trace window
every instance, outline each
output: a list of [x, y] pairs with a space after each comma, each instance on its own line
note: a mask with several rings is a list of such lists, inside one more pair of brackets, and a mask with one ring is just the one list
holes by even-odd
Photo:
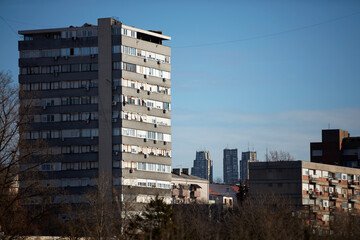
[[60, 53], [59, 49], [48, 49], [44, 50], [41, 50], [41, 57], [52, 57], [59, 56], [60, 54]]
[[60, 66], [56, 65], [57, 66], [50, 66], [50, 72], [52, 73], [56, 73], [60, 71], [59, 68], [60, 70]]
[[123, 135], [126, 136], [130, 136], [135, 137], [136, 136], [135, 129], [131, 129], [123, 128]]
[[81, 97], [81, 104], [90, 104], [90, 100], [91, 98], [87, 96], [83, 97]]
[[122, 52], [125, 54], [129, 55], [136, 56], [136, 48], [129, 47], [127, 46], [123, 46], [122, 48]]
[[52, 130], [51, 133], [51, 138], [59, 138], [60, 134], [60, 131], [58, 130]]
[[80, 97], [71, 97], [70, 100], [71, 104], [80, 104]]
[[112, 28], [112, 34], [115, 35], [121, 35], [121, 30], [123, 29], [119, 28]]
[[50, 83], [45, 82], [44, 81], [41, 85], [42, 90], [49, 90], [50, 88]]
[[41, 165], [41, 171], [52, 171], [52, 165], [50, 164], [45, 164]]
[[120, 47], [122, 46], [118, 45], [115, 45], [117, 46], [113, 46], [113, 53], [120, 53]]
[[46, 116], [47, 122], [54, 122], [55, 120], [55, 119], [54, 115], [48, 115]]
[[70, 56], [70, 48], [62, 48], [61, 51], [61, 56]]
[[89, 129], [82, 129], [82, 137], [90, 137], [91, 135], [91, 130]]
[[164, 102], [163, 105], [163, 109], [168, 110], [170, 110], [170, 104], [166, 102]]
[[71, 72], [79, 72], [80, 70], [80, 65], [78, 64], [72, 64], [71, 67]]
[[98, 71], [98, 64], [96, 63], [92, 63], [91, 66], [91, 71]]
[[79, 137], [80, 135], [80, 130], [76, 129], [69, 129], [67, 130], [62, 130], [62, 137], [65, 138], [70, 138]]
[[155, 139], [155, 132], [151, 131], [148, 131], [148, 138], [151, 139]]
[[58, 89], [59, 87], [59, 83], [57, 82], [51, 82], [50, 85], [51, 89]]
[[61, 71], [64, 72], [70, 72], [71, 68], [70, 70], [70, 65], [68, 64], [64, 65], [61, 65]]
[[90, 50], [91, 54], [98, 54], [98, 47], [91, 47]]
[[81, 52], [80, 48], [74, 48], [74, 54], [72, 55], [79, 56], [81, 55]]
[[33, 36], [31, 35], [25, 35], [24, 38], [25, 41], [28, 41], [33, 40]]
[[127, 71], [135, 72], [136, 66], [136, 65], [128, 63], [123, 63], [123, 69]]
[[41, 69], [41, 74], [49, 74], [50, 72], [50, 66], [42, 66]]
[[81, 64], [81, 71], [83, 72], [90, 71], [90, 64]]
[[146, 182], [144, 182], [140, 181], [142, 182], [138, 181], [138, 186], [142, 187], [146, 187]]
[[120, 134], [120, 128], [113, 128], [113, 136], [119, 136]]
[[85, 47], [81, 48], [81, 55], [86, 56], [86, 55], [90, 55], [91, 53], [90, 47]]
[[116, 70], [121, 69], [121, 62], [113, 62], [113, 69]]
[[158, 132], [157, 135], [157, 140], [163, 140], [163, 133]]

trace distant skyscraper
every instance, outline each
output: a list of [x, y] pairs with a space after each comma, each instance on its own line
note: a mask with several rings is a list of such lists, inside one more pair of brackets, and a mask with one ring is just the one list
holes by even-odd
[[252, 151], [248, 151], [246, 152], [242, 152], [242, 157], [240, 163], [240, 177], [242, 181], [249, 179], [249, 162], [258, 162], [257, 157], [257, 156], [256, 152]]
[[239, 178], [238, 169], [238, 153], [237, 149], [224, 149], [223, 164], [223, 173], [224, 183], [233, 185], [238, 183]]
[[213, 182], [213, 162], [214, 161], [210, 160], [210, 156], [209, 152], [205, 151], [198, 151], [200, 152], [196, 152], [196, 158], [194, 161], [194, 167], [191, 168], [191, 175], [195, 176], [209, 180], [209, 182]]

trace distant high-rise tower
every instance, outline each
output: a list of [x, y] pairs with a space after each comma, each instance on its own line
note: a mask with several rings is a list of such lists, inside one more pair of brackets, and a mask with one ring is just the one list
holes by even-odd
[[237, 184], [239, 179], [238, 168], [238, 153], [237, 149], [224, 149], [223, 164], [223, 173], [224, 183], [229, 184]]
[[198, 151], [200, 152], [196, 152], [196, 158], [194, 161], [194, 167], [191, 168], [191, 175], [195, 176], [209, 180], [209, 182], [213, 182], [213, 162], [214, 161], [210, 160], [210, 156], [209, 152], [205, 151]]
[[257, 156], [256, 152], [252, 151], [248, 151], [246, 152], [242, 152], [242, 157], [240, 163], [240, 177], [243, 182], [248, 179], [249, 179], [249, 162], [258, 162], [257, 157]]

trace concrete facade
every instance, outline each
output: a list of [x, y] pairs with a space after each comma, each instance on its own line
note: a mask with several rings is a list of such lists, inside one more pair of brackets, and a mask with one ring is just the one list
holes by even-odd
[[236, 149], [224, 149], [223, 154], [223, 175], [224, 183], [227, 184], [233, 185], [238, 184], [239, 180], [238, 163], [238, 150]]
[[210, 153], [206, 151], [199, 151], [197, 152], [196, 153], [196, 158], [194, 161], [194, 165], [191, 169], [191, 175], [199, 177], [208, 180], [211, 184], [213, 181], [213, 162], [210, 158]]
[[[19, 62], [20, 71], [19, 82], [22, 89], [35, 96], [34, 111], [30, 125], [31, 130], [22, 133], [29, 142], [41, 139], [47, 142], [53, 155], [51, 162], [41, 165], [38, 170], [46, 172], [42, 180], [50, 186], [63, 188], [67, 192], [69, 201], [79, 202], [83, 193], [103, 182], [109, 191], [113, 189], [117, 199], [146, 202], [157, 194], [170, 204], [171, 200], [171, 48], [163, 45], [163, 41], [172, 39], [158, 31], [149, 31], [127, 26], [116, 20], [109, 18], [98, 19], [98, 26], [87, 24], [77, 27], [20, 31], [24, 38], [19, 44], [20, 57]], [[60, 201], [60, 197], [55, 196], [55, 202]]]
[[360, 212], [360, 186], [359, 182], [360, 174], [360, 169], [301, 161], [284, 161], [280, 162], [262, 162], [250, 163], [250, 178], [249, 183], [250, 193], [252, 196], [260, 194], [268, 194], [285, 197], [293, 200], [292, 204], [298, 208], [308, 209], [313, 213], [318, 225], [325, 226], [329, 226], [329, 217], [332, 211]]
[[198, 177], [193, 176], [189, 174], [189, 170], [190, 169], [186, 168], [181, 170], [179, 169], [173, 169], [172, 178], [172, 192], [173, 204], [184, 204], [193, 203], [208, 204], [209, 200], [209, 181]]
[[243, 183], [249, 179], [249, 163], [252, 162], [258, 162], [257, 157], [257, 153], [253, 151], [248, 151], [246, 152], [242, 152], [242, 155], [240, 163], [240, 178]]

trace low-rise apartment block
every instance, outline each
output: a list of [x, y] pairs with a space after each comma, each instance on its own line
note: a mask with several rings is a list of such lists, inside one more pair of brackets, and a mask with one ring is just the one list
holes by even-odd
[[296, 208], [308, 208], [315, 215], [314, 219], [316, 220], [318, 225], [329, 226], [330, 215], [335, 211], [356, 212], [360, 213], [360, 186], [359, 181], [360, 173], [360, 169], [308, 162], [304, 161], [284, 161], [280, 162], [264, 162], [250, 163], [250, 175], [249, 186], [252, 195], [263, 194], [271, 194], [284, 196], [292, 199]]
[[209, 181], [195, 176], [189, 175], [189, 168], [184, 168], [182, 170], [178, 168], [177, 169], [173, 169], [172, 174], [172, 194], [173, 204], [178, 204], [199, 203], [203, 203], [207, 204], [209, 200]]

